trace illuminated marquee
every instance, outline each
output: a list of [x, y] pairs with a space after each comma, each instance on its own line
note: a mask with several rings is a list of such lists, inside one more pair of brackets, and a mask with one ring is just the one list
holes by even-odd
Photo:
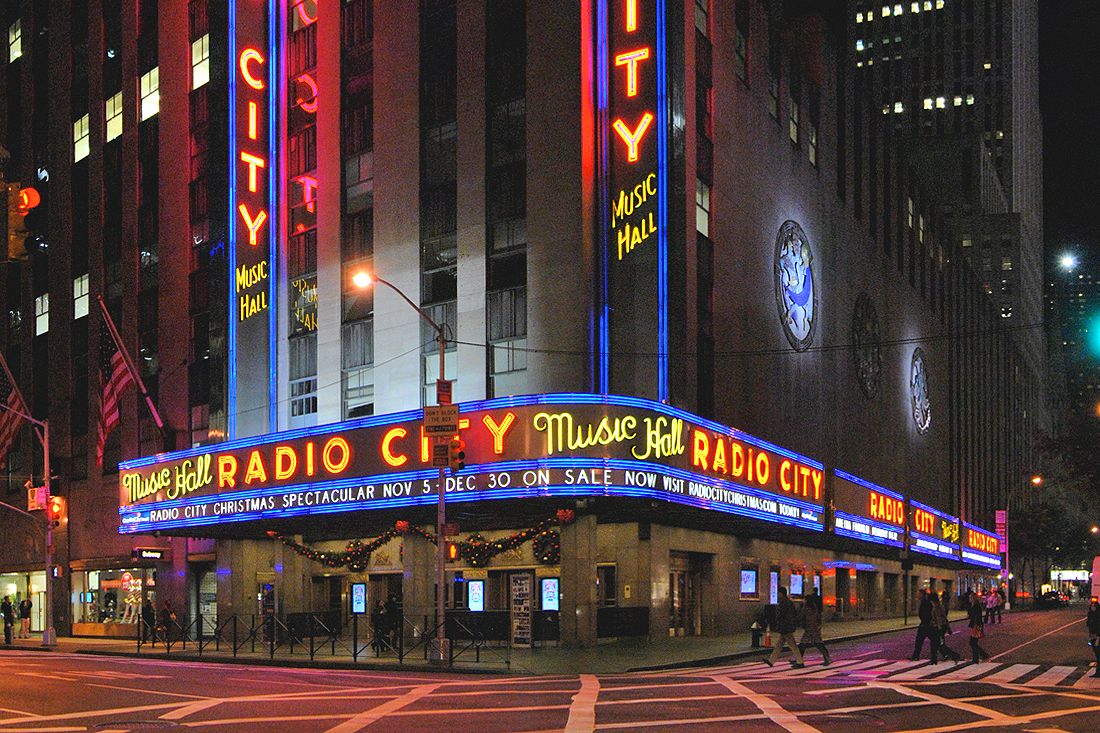
[[833, 490], [834, 521], [832, 526], [836, 534], [856, 539], [897, 547], [904, 547], [905, 533], [905, 501], [902, 495], [838, 469], [834, 471]]
[[276, 96], [281, 72], [277, 40], [278, 12], [274, 0], [229, 0], [230, 37], [229, 210], [229, 311], [228, 427], [230, 435], [263, 433], [273, 425], [275, 400], [275, 272], [277, 240], [276, 226], [279, 219], [275, 181], [279, 164], [276, 134], [278, 105]]
[[[823, 527], [822, 464], [805, 457], [668, 406], [636, 398], [586, 395], [544, 395], [520, 398], [505, 398], [462, 405], [460, 424], [465, 442], [468, 468], [447, 480], [448, 501], [463, 501], [594, 495], [657, 499], [820, 531]], [[423, 429], [422, 412], [415, 411], [287, 432], [130, 461], [119, 467], [121, 532], [142, 532], [304, 514], [391, 508], [435, 503], [437, 471], [430, 464], [430, 442]]]
[[966, 522], [962, 522], [962, 532], [961, 559], [966, 563], [979, 565], [993, 569], [1001, 569], [1000, 545], [998, 537], [993, 533]]
[[909, 518], [909, 547], [912, 551], [958, 561], [960, 555], [960, 528], [959, 519], [915, 500], [911, 500]]
[[[598, 105], [597, 116], [601, 242], [602, 246], [600, 289], [601, 311], [597, 330], [601, 344], [600, 382], [602, 391], [608, 391], [620, 383], [633, 387], [655, 373], [657, 381], [646, 391], [661, 400], [667, 399], [668, 304], [668, 181], [665, 0], [593, 0], [596, 20], [595, 58]], [[657, 352], [659, 368], [639, 372], [636, 365], [625, 364], [613, 374], [609, 357], [615, 352]]]

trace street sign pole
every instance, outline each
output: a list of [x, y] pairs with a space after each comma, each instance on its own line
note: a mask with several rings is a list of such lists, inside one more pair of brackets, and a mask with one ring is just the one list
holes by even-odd
[[[437, 524], [436, 611], [437, 622], [436, 645], [436, 657], [432, 660], [441, 665], [449, 658], [446, 635], [445, 610], [445, 552], [444, 527], [446, 520], [445, 495], [445, 467], [440, 464], [438, 478]], [[446, 380], [445, 367], [445, 354], [446, 340], [444, 326], [438, 327], [439, 373], [439, 381], [437, 381], [437, 406], [442, 407], [443, 390], [438, 386]]]

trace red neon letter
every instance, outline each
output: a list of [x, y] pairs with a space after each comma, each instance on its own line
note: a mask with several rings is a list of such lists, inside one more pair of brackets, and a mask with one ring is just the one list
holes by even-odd
[[248, 137], [252, 140], [258, 140], [257, 126], [258, 106], [255, 101], [248, 101]]
[[[344, 471], [350, 462], [351, 454], [350, 446], [345, 438], [339, 436], [335, 436], [327, 441], [323, 449], [322, 456], [323, 465], [330, 474], [338, 474]], [[332, 453], [338, 449], [341, 456], [340, 460], [334, 460]]]
[[654, 118], [651, 113], [645, 112], [636, 129], [632, 132], [621, 119], [616, 119], [613, 124], [613, 128], [627, 145], [628, 162], [636, 162], [638, 159], [638, 146], [640, 142]]
[[[310, 17], [306, 11], [305, 6], [307, 0], [301, 0], [303, 1], [294, 6], [303, 25], [304, 26], [309, 26], [317, 20], [317, 15]], [[315, 12], [316, 10], [316, 2], [315, 4]]]
[[239, 59], [239, 66], [241, 74], [247, 84], [255, 90], [263, 90], [265, 86], [262, 77], [257, 77], [253, 75], [249, 66], [250, 62], [254, 61], [261, 64], [265, 62], [261, 53], [257, 50], [253, 48], [246, 48], [241, 53]]
[[297, 466], [297, 457], [293, 449], [287, 446], [277, 446], [275, 449], [275, 478], [278, 480], [284, 480], [291, 477], [295, 471]]
[[238, 209], [249, 231], [249, 242], [251, 246], [257, 246], [257, 234], [267, 217], [266, 211], [260, 210], [257, 214], [255, 218], [251, 217], [246, 205], [242, 203], [239, 205]]
[[268, 480], [266, 471], [259, 450], [253, 450], [250, 456], [247, 470], [244, 478], [245, 484], [250, 484], [254, 481], [258, 480], [265, 483]]
[[264, 159], [253, 155], [242, 150], [240, 156], [242, 161], [248, 164], [249, 168], [248, 187], [250, 192], [257, 192], [257, 177], [256, 172], [257, 168], [264, 168], [266, 165]]
[[633, 32], [637, 30], [637, 0], [626, 0], [626, 30], [629, 32]]
[[296, 78], [298, 82], [306, 85], [310, 89], [311, 93], [308, 102], [299, 95], [295, 101], [301, 109], [306, 112], [312, 114], [316, 113], [318, 108], [318, 90], [316, 82], [309, 73], [303, 73]]
[[315, 213], [315, 205], [314, 196], [318, 183], [317, 179], [311, 176], [302, 175], [294, 179], [302, 185], [303, 193], [303, 200], [306, 205], [307, 212]]
[[494, 453], [498, 455], [503, 454], [503, 440], [505, 435], [512, 425], [517, 416], [512, 412], [507, 412], [500, 424], [496, 424], [491, 415], [486, 414], [483, 418], [483, 422], [490, 432], [493, 438]]
[[704, 471], [708, 469], [709, 440], [705, 434], [700, 431], [696, 430], [693, 433], [693, 453], [692, 462], [693, 466], [700, 466]]
[[632, 97], [636, 96], [638, 91], [638, 78], [637, 68], [638, 62], [649, 58], [649, 47], [619, 54], [615, 56], [615, 66], [627, 66], [627, 96]]
[[408, 433], [404, 428], [396, 427], [389, 430], [385, 435], [381, 444], [381, 449], [382, 455], [387, 464], [393, 467], [398, 467], [404, 464], [408, 461], [408, 456], [401, 454], [394, 454], [391, 449], [391, 443], [396, 439], [405, 437]]

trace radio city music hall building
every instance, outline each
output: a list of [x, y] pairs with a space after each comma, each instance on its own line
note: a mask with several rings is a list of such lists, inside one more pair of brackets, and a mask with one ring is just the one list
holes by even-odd
[[[445, 595], [455, 614], [480, 614], [501, 642], [589, 645], [604, 637], [715, 634], [744, 630], [781, 585], [798, 597], [817, 586], [838, 616], [901, 614], [908, 566], [911, 587], [968, 588], [997, 577], [1003, 559], [991, 519], [1028, 459], [1024, 439], [991, 439], [978, 428], [995, 420], [1005, 435], [1026, 435], [1038, 392], [1007, 336], [987, 337], [996, 322], [917, 166], [898, 165], [888, 184], [869, 151], [892, 145], [896, 161], [914, 153], [912, 141], [886, 139], [852, 92], [842, 18], [787, 2], [588, 0], [579, 3], [451, 0], [156, 2], [89, 0], [47, 18], [30, 2], [8, 9], [9, 53], [6, 120], [9, 180], [48, 169], [50, 256], [8, 269], [7, 354], [39, 413], [54, 425], [69, 518], [56, 534], [58, 628], [78, 634], [133, 634], [128, 602], [142, 594], [171, 600], [184, 618], [330, 611], [348, 620], [350, 583], [367, 582], [369, 605], [393, 596], [413, 628], [433, 613], [436, 481], [421, 406], [436, 403], [436, 335], [392, 290], [359, 287], [353, 276], [369, 272], [397, 286], [447, 330], [446, 365], [466, 446], [465, 468], [447, 476], [447, 515], [454, 528]], [[170, 430], [161, 436], [138, 395], [127, 393], [101, 469], [94, 460], [100, 332], [87, 296], [102, 293]], [[0, 550], [0, 574], [31, 576], [41, 544], [29, 533], [25, 545]], [[39, 458], [24, 435], [7, 468], [14, 489]], [[918, 203], [907, 221], [901, 190]]]

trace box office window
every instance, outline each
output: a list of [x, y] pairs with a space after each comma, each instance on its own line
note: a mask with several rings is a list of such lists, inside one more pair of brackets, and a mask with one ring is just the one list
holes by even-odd
[[597, 607], [611, 607], [617, 605], [617, 590], [616, 565], [599, 565], [597, 568], [596, 580], [597, 588]]

